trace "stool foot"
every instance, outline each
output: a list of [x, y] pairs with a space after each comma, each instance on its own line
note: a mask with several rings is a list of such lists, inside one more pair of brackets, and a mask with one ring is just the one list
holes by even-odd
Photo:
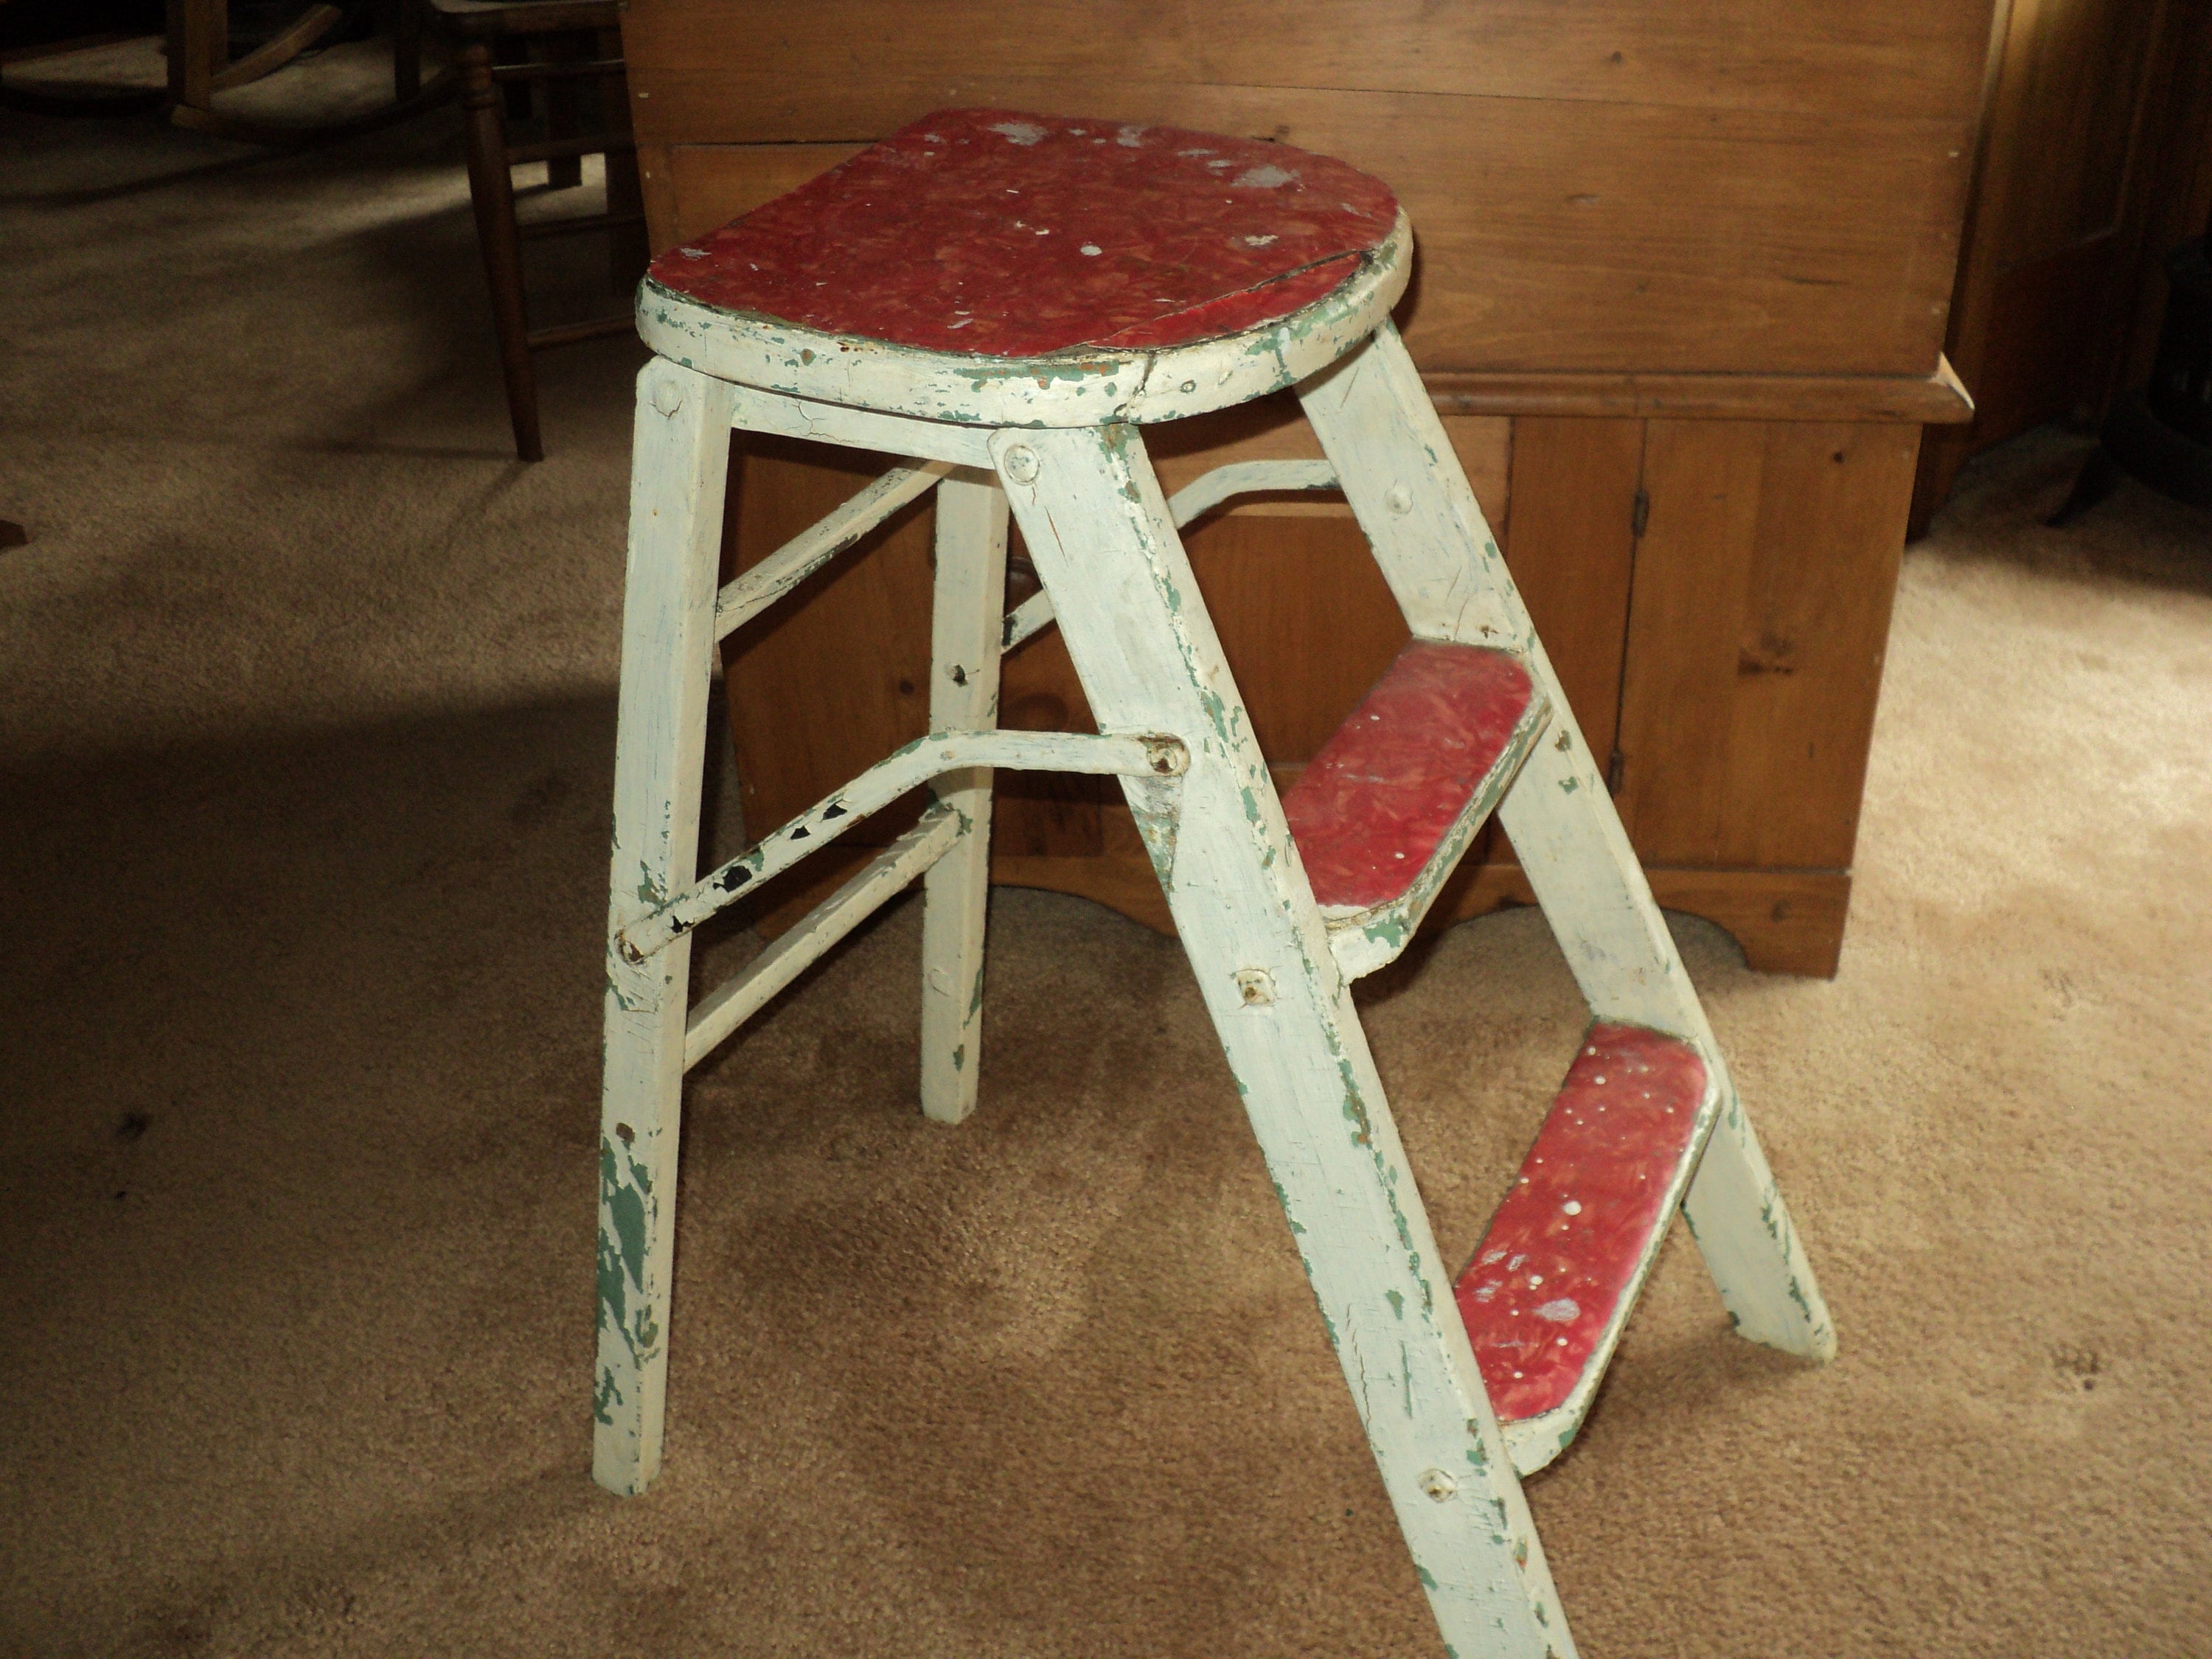
[[[960, 839], [925, 877], [921, 1098], [925, 1115], [949, 1124], [964, 1121], [975, 1107], [982, 1030], [982, 1001], [993, 771], [979, 767], [939, 779], [933, 793], [963, 821]], [[995, 483], [976, 474], [948, 476], [936, 489], [936, 555], [930, 707], [933, 732], [981, 731], [996, 727], [1007, 544], [1008, 504]]]
[[598, 1260], [598, 1355], [594, 1401], [594, 1480], [617, 1494], [642, 1492], [661, 1462], [690, 950], [688, 936], [634, 963], [612, 945], [620, 931], [695, 878], [703, 751], [714, 642], [714, 615], [732, 398], [727, 385], [657, 358], [639, 374], [617, 746], [605, 1025]]

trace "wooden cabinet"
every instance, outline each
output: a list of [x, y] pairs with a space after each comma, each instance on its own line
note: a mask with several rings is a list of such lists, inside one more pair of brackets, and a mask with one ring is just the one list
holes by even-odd
[[[1721, 922], [1762, 968], [1832, 973], [1842, 936], [1858, 803], [1921, 423], [1968, 413], [1940, 353], [1989, 23], [1988, 0], [1868, 0], [1808, 15], [1781, 0], [1595, 0], [1565, 12], [1545, 0], [1382, 3], [1007, 3], [975, 9], [874, 0], [776, 9], [744, 0], [633, 0], [624, 35], [655, 245], [716, 226], [935, 106], [983, 103], [1233, 131], [1338, 154], [1398, 187], [1421, 239], [1416, 283], [1399, 317], [1594, 746], [1611, 757], [1615, 794], [1662, 902]], [[929, 568], [927, 507], [918, 505], [732, 645], [728, 678], [749, 823], [773, 824], [923, 728]], [[1389, 661], [1404, 630], [1346, 509], [1336, 502], [1253, 501], [1201, 520], [1187, 536], [1195, 568], [1267, 753], [1287, 775], [1309, 757]], [[993, 861], [998, 879], [1084, 893], [1163, 927], [1165, 909], [1124, 810], [1095, 780], [1004, 780]], [[732, 568], [755, 560], [866, 481], [870, 460], [748, 441], [729, 523]], [[1290, 403], [1278, 401], [1146, 434], [1168, 488], [1227, 457], [1318, 453]], [[1089, 719], [1062, 647], [1048, 633], [1009, 659], [1001, 710], [1009, 725], [1082, 729]], [[1494, 832], [1439, 902], [1446, 915], [1470, 915], [1528, 896], [1504, 836]]]

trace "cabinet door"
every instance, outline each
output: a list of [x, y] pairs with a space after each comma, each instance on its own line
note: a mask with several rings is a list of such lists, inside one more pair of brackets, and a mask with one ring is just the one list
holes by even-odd
[[1643, 481], [1649, 508], [1636, 552], [1619, 726], [1618, 804], [1640, 855], [1651, 866], [1845, 870], [1850, 864], [1917, 449], [1917, 429], [1890, 424], [1652, 420], [1646, 432]]

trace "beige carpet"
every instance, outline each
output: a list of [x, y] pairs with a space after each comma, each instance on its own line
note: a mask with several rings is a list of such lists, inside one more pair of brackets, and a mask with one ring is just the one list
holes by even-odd
[[[1440, 1650], [1209, 1031], [1174, 945], [1079, 900], [1007, 891], [994, 902], [982, 1110], [957, 1131], [915, 1112], [916, 910], [894, 908], [701, 1073], [690, 1096], [668, 1471], [648, 1497], [619, 1502], [587, 1480], [599, 937], [631, 346], [617, 340], [542, 359], [550, 460], [511, 463], [451, 114], [326, 154], [272, 160], [141, 123], [0, 118], [0, 509], [36, 536], [0, 559], [0, 1654], [71, 1655], [1435, 1655]], [[1735, 1340], [1679, 1229], [1586, 1433], [1530, 1490], [1576, 1632], [1589, 1656], [2212, 1655], [2208, 1230], [2212, 1230], [2212, 530], [2132, 487], [2072, 532], [2041, 529], [2081, 446], [2046, 434], [1990, 457], [1906, 567], [1869, 787], [1850, 943], [1832, 984], [1754, 975], [1713, 927], [1679, 928], [1826, 1283], [1843, 1355], [1816, 1371]], [[1468, 1249], [1558, 1077], [1579, 1021], [1541, 921], [1524, 912], [1456, 928], [1366, 1002], [1374, 1044], [1446, 1248]], [[599, 304], [580, 252], [562, 303]]]

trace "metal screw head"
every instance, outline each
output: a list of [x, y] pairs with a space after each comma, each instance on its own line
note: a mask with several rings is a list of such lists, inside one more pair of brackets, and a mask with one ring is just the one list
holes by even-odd
[[1035, 481], [1041, 469], [1041, 464], [1034, 450], [1025, 446], [1018, 445], [1008, 449], [1003, 457], [1000, 465], [1005, 476], [1016, 483], [1026, 484]]
[[672, 416], [682, 405], [684, 393], [682, 387], [672, 380], [663, 380], [655, 386], [652, 396], [653, 407], [665, 416]]
[[1419, 1475], [1418, 1484], [1422, 1491], [1433, 1501], [1443, 1503], [1455, 1496], [1457, 1489], [1456, 1482], [1449, 1474], [1440, 1468], [1431, 1468]]
[[1404, 516], [1412, 511], [1413, 501], [1410, 490], [1401, 482], [1392, 485], [1386, 497], [1386, 506], [1393, 515]]

